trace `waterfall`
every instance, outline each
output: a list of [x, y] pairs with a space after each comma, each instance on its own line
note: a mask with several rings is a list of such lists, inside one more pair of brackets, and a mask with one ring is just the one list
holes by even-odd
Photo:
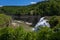
[[37, 28], [39, 27], [50, 27], [50, 25], [47, 19], [44, 18], [46, 17], [44, 17], [40, 18], [40, 19], [37, 23], [33, 29], [34, 31], [39, 29]]

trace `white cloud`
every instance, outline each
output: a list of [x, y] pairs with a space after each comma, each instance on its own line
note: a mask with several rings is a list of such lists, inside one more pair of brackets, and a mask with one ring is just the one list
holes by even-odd
[[3, 5], [0, 5], [0, 7], [3, 7]]
[[31, 2], [31, 4], [36, 4], [36, 2]]

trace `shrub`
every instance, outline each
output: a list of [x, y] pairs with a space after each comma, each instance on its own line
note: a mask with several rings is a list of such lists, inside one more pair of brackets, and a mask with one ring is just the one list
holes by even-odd
[[11, 17], [4, 14], [0, 14], [0, 27], [3, 26], [8, 26], [11, 21]]
[[54, 32], [56, 31], [52, 31], [54, 30], [46, 27], [41, 28], [39, 31], [35, 32], [28, 32], [23, 29], [24, 28], [19, 27], [15, 28], [11, 27], [7, 27], [3, 28], [0, 28], [0, 40], [60, 40], [60, 31]]
[[50, 18], [49, 22], [51, 26], [51, 28], [55, 27], [58, 23], [58, 18], [57, 20], [56, 16], [54, 16]]
[[50, 37], [53, 33], [52, 29], [51, 29], [47, 27], [43, 27], [38, 31], [37, 36], [37, 40], [50, 40]]

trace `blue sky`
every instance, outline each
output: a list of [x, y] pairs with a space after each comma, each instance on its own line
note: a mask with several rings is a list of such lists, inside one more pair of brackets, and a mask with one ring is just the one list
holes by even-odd
[[0, 6], [3, 6], [1, 5], [6, 6], [11, 6], [9, 5], [14, 6], [22, 6], [32, 4], [43, 0], [0, 0]]

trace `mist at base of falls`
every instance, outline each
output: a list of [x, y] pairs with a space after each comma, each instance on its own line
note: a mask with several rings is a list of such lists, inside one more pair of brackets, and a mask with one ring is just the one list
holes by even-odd
[[32, 30], [36, 30], [40, 27], [50, 27], [50, 25], [47, 19], [44, 18], [46, 17], [41, 17], [40, 19]]

